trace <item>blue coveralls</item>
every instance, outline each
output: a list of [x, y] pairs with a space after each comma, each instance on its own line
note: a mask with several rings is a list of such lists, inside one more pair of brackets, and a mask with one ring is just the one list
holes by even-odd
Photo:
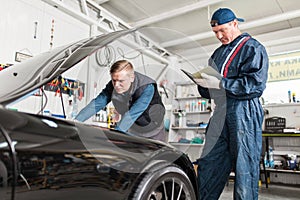
[[[221, 84], [222, 89], [218, 90], [214, 89], [209, 89], [198, 86], [199, 93], [204, 97], [209, 99], [213, 99], [216, 105], [213, 115], [210, 120], [206, 132], [206, 142], [201, 156], [198, 160], [198, 169], [199, 193], [200, 199], [211, 200], [218, 199], [222, 192], [228, 180], [231, 171], [235, 171], [234, 199], [253, 200], [258, 199], [259, 164], [260, 160], [262, 144], [262, 134], [263, 110], [259, 100], [266, 86], [268, 67], [268, 57], [264, 46], [251, 37], [241, 48], [236, 55], [229, 66], [226, 78], [222, 77]], [[220, 46], [213, 54], [209, 60], [209, 64], [220, 71], [228, 55], [242, 37], [250, 36], [246, 33], [244, 33], [229, 44]]]

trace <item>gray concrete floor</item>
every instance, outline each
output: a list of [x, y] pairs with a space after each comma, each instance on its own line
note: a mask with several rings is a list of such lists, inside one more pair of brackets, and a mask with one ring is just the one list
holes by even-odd
[[[279, 185], [269, 184], [268, 188], [267, 189], [263, 183], [262, 185], [259, 189], [259, 200], [300, 200], [300, 188], [296, 186], [291, 186]], [[225, 186], [224, 190], [219, 200], [233, 200], [233, 182], [230, 182], [228, 186]]]

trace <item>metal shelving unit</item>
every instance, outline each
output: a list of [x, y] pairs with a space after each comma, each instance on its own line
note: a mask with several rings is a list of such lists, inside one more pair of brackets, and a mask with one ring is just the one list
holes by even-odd
[[[269, 152], [269, 147], [271, 142], [270, 139], [277, 138], [281, 138], [281, 142], [284, 138], [289, 140], [293, 142], [291, 143], [296, 143], [295, 140], [300, 138], [300, 134], [298, 133], [291, 133], [287, 132], [279, 133], [273, 133], [263, 132], [262, 137], [263, 135], [264, 139], [265, 152]], [[299, 148], [291, 150], [291, 146], [285, 145], [287, 146], [273, 146], [273, 154], [278, 157], [283, 156], [283, 157], [287, 155], [288, 154], [295, 154], [300, 157], [300, 150]], [[290, 176], [299, 176], [300, 172], [299, 170], [284, 169], [272, 168], [268, 168], [268, 167], [264, 169], [267, 173], [268, 178], [270, 182], [271, 173], [278, 177], [279, 173], [282, 174], [290, 174]]]
[[[200, 157], [205, 140], [205, 126], [210, 118], [211, 112], [207, 110], [208, 104], [208, 100], [200, 96], [198, 92], [197, 87], [194, 83], [190, 82], [175, 82], [176, 88], [176, 96], [173, 100], [169, 133], [169, 143], [177, 148], [182, 151], [188, 154], [191, 160], [193, 161]], [[199, 139], [197, 140], [203, 143], [194, 143], [194, 138]]]

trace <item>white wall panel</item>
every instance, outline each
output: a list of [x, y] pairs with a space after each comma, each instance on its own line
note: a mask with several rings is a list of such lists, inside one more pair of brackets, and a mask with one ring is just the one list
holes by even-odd
[[[41, 52], [48, 51], [50, 47], [52, 20], [54, 20], [53, 42], [53, 47], [60, 46], [89, 36], [89, 26], [59, 11], [55, 8], [38, 0], [0, 0], [1, 6], [0, 19], [0, 25], [3, 29], [0, 33], [0, 46], [2, 50], [0, 56], [0, 63], [14, 63], [15, 56], [15, 52], [18, 51], [35, 55]], [[37, 27], [34, 26], [37, 21]], [[35, 34], [36, 29], [36, 38], [34, 38]]]
[[[53, 35], [53, 48], [67, 44], [90, 36], [91, 32], [90, 26], [70, 16], [42, 1], [38, 0], [0, 0], [2, 11], [0, 14], [0, 26], [6, 29], [0, 32], [0, 42], [1, 48], [0, 63], [15, 63], [15, 52], [20, 51], [24, 53], [32, 54], [33, 56], [50, 49], [51, 35]], [[161, 70], [165, 68], [165, 65], [150, 57], [140, 53], [139, 49], [134, 49], [119, 41], [115, 41], [110, 45], [114, 54], [112, 60], [104, 67], [99, 67], [99, 63], [96, 59], [96, 54], [93, 55], [79, 63], [74, 69], [65, 73], [63, 77], [81, 81], [85, 83], [85, 98], [78, 102], [79, 106], [79, 110], [102, 90], [110, 79], [109, 68], [112, 63], [120, 59], [127, 59], [132, 62], [136, 70], [151, 77], [156, 80], [160, 77]], [[21, 111], [37, 113], [41, 107], [41, 97], [31, 97], [23, 102], [13, 105]], [[62, 109], [59, 95], [55, 96], [55, 92], [47, 92], [49, 103], [46, 108], [56, 114], [62, 114]], [[63, 94], [64, 104], [66, 107], [66, 113], [68, 116], [68, 96]], [[106, 55], [100, 55], [102, 61], [106, 62]], [[32, 106], [23, 106], [25, 102], [27, 104], [32, 104]], [[97, 34], [101, 34], [97, 30], [93, 30]], [[35, 27], [35, 22], [38, 25]]]

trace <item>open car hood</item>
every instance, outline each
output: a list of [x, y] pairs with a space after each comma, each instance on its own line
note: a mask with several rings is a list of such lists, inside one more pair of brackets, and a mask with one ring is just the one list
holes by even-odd
[[119, 38], [136, 30], [131, 29], [129, 30], [125, 30], [113, 32], [81, 40], [65, 46], [59, 47], [47, 52], [40, 54], [20, 63], [14, 65], [5, 69], [0, 72], [0, 103], [5, 106], [10, 103], [31, 92], [54, 79], [67, 70], [78, 63], [85, 58], [99, 49]]

